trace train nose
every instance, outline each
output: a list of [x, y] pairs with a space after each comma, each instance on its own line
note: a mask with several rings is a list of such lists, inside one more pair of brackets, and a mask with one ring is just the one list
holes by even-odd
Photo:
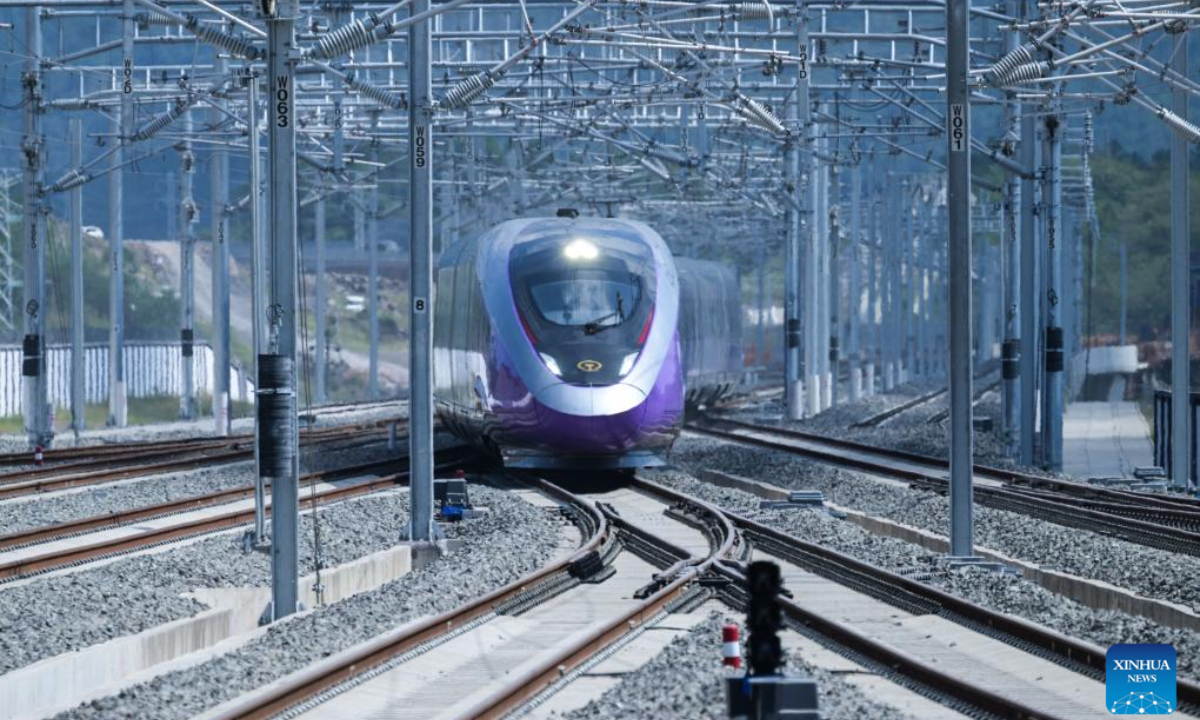
[[624, 452], [639, 445], [645, 439], [646, 395], [636, 387], [621, 383], [612, 385], [584, 387], [561, 383], [547, 388], [538, 394], [541, 406], [539, 416], [544, 442], [562, 452]]

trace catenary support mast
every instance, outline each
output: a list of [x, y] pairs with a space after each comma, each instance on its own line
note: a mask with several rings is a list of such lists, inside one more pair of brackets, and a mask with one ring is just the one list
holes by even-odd
[[971, 282], [971, 225], [970, 102], [968, 82], [969, 58], [969, 0], [947, 0], [947, 101], [946, 105], [948, 186], [949, 317], [950, 361], [949, 385], [950, 415], [950, 465], [951, 557], [964, 558], [973, 556], [972, 481], [972, 394], [971, 331], [972, 311]]
[[[409, 117], [410, 194], [410, 337], [409, 357], [410, 397], [410, 426], [409, 433], [411, 501], [409, 539], [415, 542], [433, 541], [433, 470], [431, 302], [432, 278], [432, 164], [433, 156], [432, 123], [434, 106], [431, 86], [430, 23], [426, 18], [409, 26], [409, 80], [410, 94]], [[411, 16], [416, 16], [429, 10], [431, 0], [415, 0], [410, 7]]]

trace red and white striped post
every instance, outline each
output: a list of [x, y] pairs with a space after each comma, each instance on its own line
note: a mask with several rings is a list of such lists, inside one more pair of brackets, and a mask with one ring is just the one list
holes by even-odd
[[740, 645], [740, 630], [738, 625], [734, 623], [723, 625], [722, 634], [722, 645], [723, 665], [735, 669], [740, 669], [742, 665]]
[[42, 466], [44, 462], [44, 451], [42, 446], [38, 445], [34, 447], [34, 455], [33, 457], [35, 466]]

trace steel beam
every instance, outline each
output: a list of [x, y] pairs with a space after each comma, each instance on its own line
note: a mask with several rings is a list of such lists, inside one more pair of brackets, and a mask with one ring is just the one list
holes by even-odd
[[1043, 453], [1042, 466], [1047, 470], [1060, 471], [1062, 466], [1062, 434], [1064, 349], [1062, 319], [1063, 284], [1062, 279], [1063, 212], [1062, 197], [1062, 141], [1066, 131], [1066, 115], [1052, 113], [1044, 117], [1047, 160], [1044, 201], [1045, 209], [1045, 252], [1046, 264], [1044, 300], [1045, 304], [1044, 363], [1044, 379], [1042, 401], [1042, 437]]
[[[68, 200], [71, 259], [71, 384], [70, 400], [71, 406], [71, 429], [77, 434], [86, 428], [85, 408], [86, 404], [85, 371], [86, 367], [83, 265], [82, 212], [82, 184], [70, 189]], [[72, 118], [69, 122], [70, 161], [73, 168], [82, 167], [83, 125], [81, 120]]]
[[109, 189], [110, 297], [109, 408], [107, 424], [112, 427], [125, 427], [127, 423], [127, 404], [124, 357], [125, 337], [123, 257], [124, 223], [123, 167], [125, 150], [133, 131], [134, 110], [133, 95], [135, 24], [133, 0], [124, 0], [121, 24], [122, 38], [122, 66], [117, 79], [120, 90], [120, 104], [115, 109], [120, 135], [117, 148], [111, 157], [111, 169]]
[[196, 420], [197, 414], [194, 375], [194, 333], [195, 279], [194, 270], [195, 240], [193, 225], [196, 219], [196, 207], [193, 196], [195, 161], [190, 138], [192, 131], [192, 121], [190, 113], [185, 113], [182, 119], [185, 138], [182, 142], [180, 154], [180, 194], [179, 229], [181, 280], [180, 292], [181, 310], [181, 381], [180, 418], [184, 420]]
[[972, 334], [971, 235], [970, 91], [968, 86], [969, 56], [969, 0], [947, 0], [947, 78], [946, 121], [948, 184], [947, 193], [948, 214], [949, 290], [949, 321], [948, 325], [950, 352], [949, 401], [950, 413], [950, 557], [965, 558], [974, 556], [972, 491], [973, 453], [971, 338]]
[[[214, 433], [219, 436], [227, 436], [231, 430], [230, 403], [230, 307], [228, 221], [228, 191], [229, 163], [227, 150], [223, 144], [216, 143], [211, 146], [210, 163], [210, 197], [212, 317], [213, 379], [212, 393]], [[214, 106], [209, 113], [210, 123], [214, 128], [226, 121], [224, 100], [214, 99]], [[215, 63], [217, 73], [225, 74], [227, 61], [219, 57]]]
[[[1171, 138], [1171, 262], [1172, 382], [1171, 427], [1171, 485], [1177, 489], [1190, 488], [1197, 478], [1190, 478], [1191, 403], [1190, 398], [1190, 289], [1189, 284], [1191, 268], [1189, 209], [1188, 145], [1184, 135], [1176, 131]], [[1172, 68], [1182, 77], [1187, 77], [1187, 33], [1176, 34], [1173, 50]], [[1177, 88], [1173, 95], [1173, 112], [1185, 122], [1188, 117], [1187, 93]]]
[[315, 293], [315, 331], [314, 354], [315, 398], [318, 405], [327, 401], [327, 330], [326, 321], [328, 300], [326, 294], [326, 199], [322, 196], [314, 204], [314, 227], [316, 250], [316, 274], [314, 279]]
[[860, 348], [860, 334], [862, 293], [861, 288], [861, 262], [860, 253], [862, 225], [862, 185], [861, 178], [862, 170], [860, 162], [851, 168], [851, 184], [849, 209], [850, 215], [850, 237], [848, 251], [850, 268], [849, 273], [848, 313], [849, 326], [847, 341], [847, 359], [849, 367], [849, 395], [852, 402], [860, 399], [863, 393]]
[[48, 309], [45, 268], [46, 246], [48, 239], [42, 193], [43, 189], [45, 141], [43, 135], [43, 77], [41, 64], [43, 55], [41, 7], [30, 7], [25, 12], [24, 69], [22, 78], [24, 90], [22, 153], [23, 165], [23, 187], [22, 200], [24, 247], [24, 330], [22, 371], [23, 383], [23, 409], [25, 430], [31, 447], [47, 447], [52, 439], [52, 430], [50, 426], [45, 334]]
[[[270, 91], [268, 133], [268, 251], [271, 262], [268, 293], [269, 303], [268, 356], [290, 375], [277, 384], [284, 393], [291, 392], [292, 406], [289, 415], [277, 419], [286, 426], [272, 428], [271, 439], [282, 444], [271, 448], [287, 455], [287, 465], [271, 477], [272, 515], [272, 619], [280, 619], [298, 610], [299, 540], [299, 507], [298, 422], [295, 414], [297, 309], [298, 305], [297, 238], [296, 103], [295, 64], [300, 54], [294, 40], [294, 24], [299, 11], [297, 0], [283, 0], [278, 3], [276, 15], [267, 19], [267, 74]], [[258, 387], [262, 392], [264, 375], [260, 370]], [[268, 439], [265, 432], [260, 438], [264, 450]]]
[[[420, 20], [410, 24], [408, 33], [410, 102], [409, 106], [410, 222], [410, 314], [409, 352], [410, 412], [409, 442], [410, 460], [410, 512], [409, 539], [416, 542], [431, 542], [434, 538], [432, 482], [433, 474], [432, 359], [431, 327], [432, 273], [432, 166], [433, 144], [432, 131], [434, 103], [431, 86], [430, 25], [429, 20]], [[410, 7], [410, 18], [430, 10], [430, 0], [415, 0]]]

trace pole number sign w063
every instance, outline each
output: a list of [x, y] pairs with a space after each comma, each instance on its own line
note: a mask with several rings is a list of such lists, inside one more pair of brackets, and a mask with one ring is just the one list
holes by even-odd
[[952, 103], [950, 107], [950, 112], [947, 118], [947, 129], [950, 139], [950, 148], [952, 152], [962, 152], [966, 150], [968, 141], [966, 112], [965, 105], [960, 103]]

